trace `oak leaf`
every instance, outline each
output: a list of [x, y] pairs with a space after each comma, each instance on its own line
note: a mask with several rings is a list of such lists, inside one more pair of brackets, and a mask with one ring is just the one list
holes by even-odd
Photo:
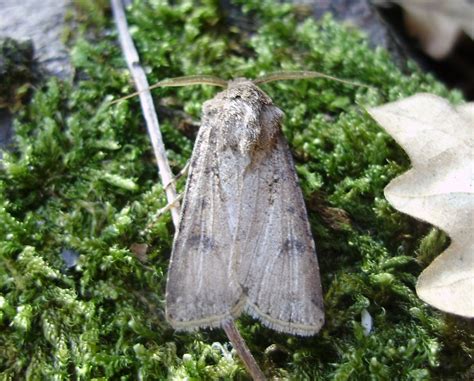
[[451, 238], [451, 245], [431, 263], [420, 275], [416, 288], [418, 296], [424, 301], [441, 310], [467, 317], [474, 317], [474, 241], [473, 236], [474, 216], [473, 161], [474, 129], [474, 104], [468, 104], [455, 108], [442, 98], [429, 94], [418, 94], [411, 97], [368, 110], [369, 114], [397, 141], [407, 153], [412, 163], [412, 169], [392, 181], [384, 190], [385, 196], [391, 205], [398, 210], [434, 225], [445, 231]]

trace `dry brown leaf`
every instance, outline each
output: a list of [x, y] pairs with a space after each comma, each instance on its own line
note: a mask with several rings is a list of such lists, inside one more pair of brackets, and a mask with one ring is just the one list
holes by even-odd
[[468, 317], [474, 317], [474, 242], [472, 229], [474, 225], [473, 168], [474, 122], [474, 104], [464, 105], [456, 109], [442, 98], [429, 94], [418, 94], [406, 99], [368, 110], [371, 116], [400, 144], [410, 157], [413, 168], [395, 179], [385, 188], [385, 196], [392, 206], [400, 211], [433, 224], [448, 233], [452, 241], [451, 245], [428, 266], [419, 277], [416, 289], [419, 297], [426, 302], [444, 311]]

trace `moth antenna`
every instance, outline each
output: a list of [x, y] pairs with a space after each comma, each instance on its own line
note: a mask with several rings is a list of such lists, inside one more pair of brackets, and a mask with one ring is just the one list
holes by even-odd
[[215, 76], [205, 75], [193, 75], [189, 76], [185, 76], [162, 80], [149, 88], [160, 87], [175, 87], [200, 84], [203, 85], [211, 85], [225, 88], [227, 85], [227, 81]]
[[143, 92], [151, 90], [160, 87], [176, 87], [194, 85], [209, 85], [221, 87], [227, 87], [227, 81], [224, 80], [215, 76], [205, 75], [192, 75], [190, 76], [185, 76], [172, 78], [163, 80], [156, 83], [143, 90], [135, 92], [110, 102], [110, 104], [114, 104], [120, 101], [128, 99], [138, 95]]
[[342, 79], [325, 74], [320, 72], [312, 71], [278, 71], [276, 72], [270, 73], [257, 78], [252, 81], [254, 84], [258, 85], [275, 81], [284, 80], [289, 80], [315, 78], [324, 78], [346, 84], [351, 85], [369, 88], [373, 87], [359, 82]]

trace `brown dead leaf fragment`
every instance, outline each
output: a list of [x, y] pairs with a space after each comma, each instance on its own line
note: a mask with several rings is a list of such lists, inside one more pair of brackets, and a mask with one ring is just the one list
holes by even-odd
[[443, 59], [450, 53], [459, 38], [463, 32], [474, 40], [474, 3], [470, 0], [373, 0], [375, 4], [383, 6], [392, 3], [400, 5], [404, 10], [405, 25], [409, 33], [420, 41], [421, 46], [424, 51], [434, 59]]
[[369, 114], [400, 144], [410, 157], [413, 168], [395, 179], [385, 188], [385, 196], [392, 206], [398, 210], [432, 224], [444, 230], [451, 238], [452, 244], [428, 266], [419, 277], [416, 288], [419, 298], [441, 310], [467, 317], [474, 317], [474, 241], [473, 236], [474, 216], [473, 161], [474, 129], [474, 103], [454, 108], [445, 99], [429, 94], [418, 94], [406, 99], [368, 110]]
[[148, 245], [144, 243], [132, 243], [130, 247], [130, 251], [143, 263], [147, 262], [147, 259]]

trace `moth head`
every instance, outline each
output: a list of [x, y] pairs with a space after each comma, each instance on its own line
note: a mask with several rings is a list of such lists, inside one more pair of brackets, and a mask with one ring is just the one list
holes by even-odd
[[[244, 154], [248, 154], [254, 151], [257, 147], [270, 144], [269, 139], [270, 141], [279, 129], [279, 123], [281, 119], [282, 113], [277, 107], [273, 105], [271, 98], [267, 96], [264, 92], [249, 79], [241, 78], [229, 81], [227, 89], [216, 94], [214, 98], [205, 102], [202, 111], [203, 124], [218, 126], [226, 136], [226, 146], [236, 149]], [[275, 109], [272, 113], [268, 111]], [[274, 120], [270, 120], [272, 116]]]
[[245, 102], [251, 103], [255, 103], [261, 105], [268, 104], [272, 104], [271, 98], [266, 95], [254, 82], [253, 80], [245, 78], [237, 78], [228, 81], [226, 91], [222, 94], [225, 94], [224, 97], [230, 100], [237, 100], [239, 99]]
[[232, 79], [227, 82], [227, 87], [230, 88], [248, 85], [251, 84], [253, 84], [253, 81], [247, 78], [243, 77], [238, 77], [233, 79]]

